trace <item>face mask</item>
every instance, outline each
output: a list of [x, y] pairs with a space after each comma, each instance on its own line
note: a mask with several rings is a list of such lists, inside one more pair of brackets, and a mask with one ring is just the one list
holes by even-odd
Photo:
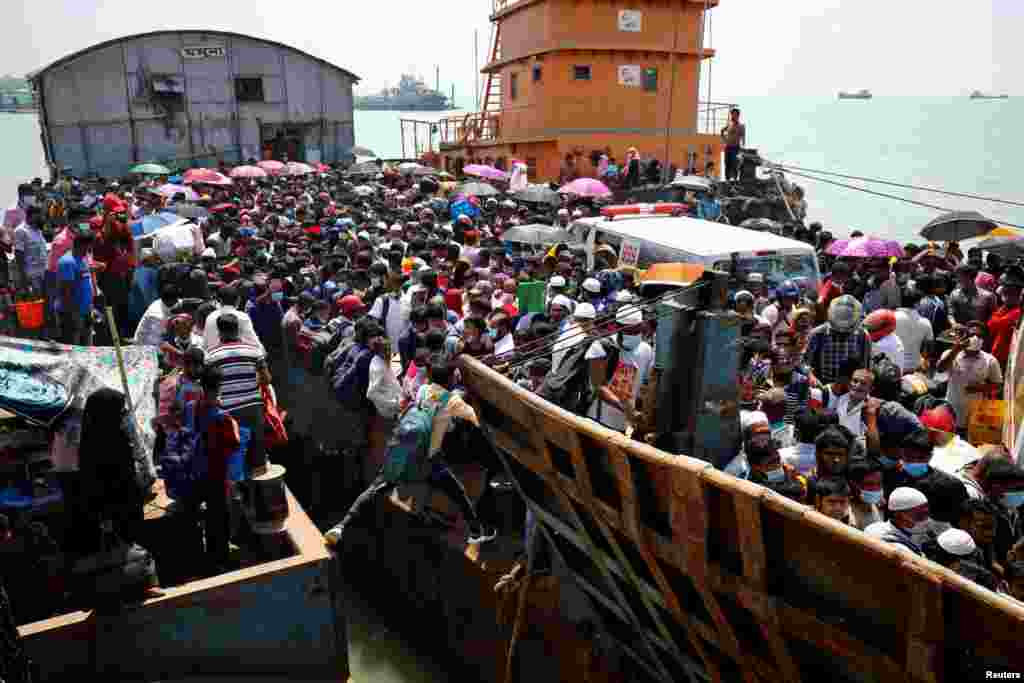
[[927, 474], [929, 467], [928, 463], [914, 463], [903, 461], [901, 461], [903, 470], [910, 476], [914, 478], [918, 478]]
[[1019, 507], [1024, 504], [1024, 491], [1011, 491], [1003, 494], [1001, 499], [1004, 506], [1011, 509]]
[[773, 483], [778, 483], [782, 482], [785, 478], [785, 473], [784, 468], [780, 467], [764, 473], [765, 476], [768, 482]]
[[622, 346], [627, 350], [632, 350], [636, 348], [642, 340], [642, 335], [628, 335], [624, 334], [622, 337]]
[[861, 490], [861, 498], [865, 503], [877, 505], [882, 501], [882, 490]]
[[284, 291], [278, 291], [276, 292], [272, 292], [271, 297], [273, 301], [278, 302], [282, 301], [284, 297]]

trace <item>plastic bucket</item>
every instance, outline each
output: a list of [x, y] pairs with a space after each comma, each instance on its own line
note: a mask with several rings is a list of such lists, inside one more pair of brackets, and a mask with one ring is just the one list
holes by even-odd
[[33, 330], [42, 328], [44, 324], [44, 311], [45, 301], [41, 299], [40, 300], [25, 302], [19, 302], [15, 303], [15, 310], [19, 326], [23, 329]]

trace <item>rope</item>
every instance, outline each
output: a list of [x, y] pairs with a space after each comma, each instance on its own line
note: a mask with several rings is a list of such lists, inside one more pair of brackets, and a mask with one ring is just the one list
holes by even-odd
[[[858, 191], [875, 196], [892, 199], [919, 206], [947, 213], [955, 211], [955, 209], [932, 204], [856, 186], [802, 173], [787, 169], [787, 172], [791, 175], [821, 182], [844, 188]], [[1015, 224], [1010, 222], [999, 219], [992, 219], [1002, 225], [1024, 229], [1024, 225]]]
[[974, 194], [957, 192], [928, 187], [895, 182], [834, 172], [804, 168], [803, 167], [780, 164], [772, 164], [778, 168], [788, 171], [798, 171], [818, 174], [871, 183], [940, 194], [956, 197], [1003, 204], [1020, 207], [1024, 207], [1024, 202], [1019, 202]]

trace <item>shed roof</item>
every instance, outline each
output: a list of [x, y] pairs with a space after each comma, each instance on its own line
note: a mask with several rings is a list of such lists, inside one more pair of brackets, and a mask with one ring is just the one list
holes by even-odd
[[177, 29], [147, 32], [120, 37], [93, 45], [65, 56], [53, 62], [26, 75], [27, 80], [34, 81], [47, 72], [52, 70], [88, 53], [108, 47], [115, 44], [127, 41], [155, 36], [185, 34], [190, 33], [247, 39], [290, 50], [343, 73], [356, 82], [362, 80], [357, 75], [328, 61], [292, 46], [272, 40], [249, 35], [226, 31], [203, 29]]

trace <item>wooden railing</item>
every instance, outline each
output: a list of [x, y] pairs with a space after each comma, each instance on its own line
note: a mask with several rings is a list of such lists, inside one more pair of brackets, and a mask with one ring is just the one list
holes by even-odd
[[848, 681], [953, 681], [985, 679], [985, 671], [1024, 671], [1020, 634], [1024, 633], [1024, 608], [904, 549], [878, 541], [756, 484], [725, 475], [704, 461], [665, 453], [569, 413], [527, 391], [477, 361], [463, 356], [460, 362], [464, 381], [486, 432], [555, 553], [570, 570], [619, 648], [637, 663], [637, 680]]

